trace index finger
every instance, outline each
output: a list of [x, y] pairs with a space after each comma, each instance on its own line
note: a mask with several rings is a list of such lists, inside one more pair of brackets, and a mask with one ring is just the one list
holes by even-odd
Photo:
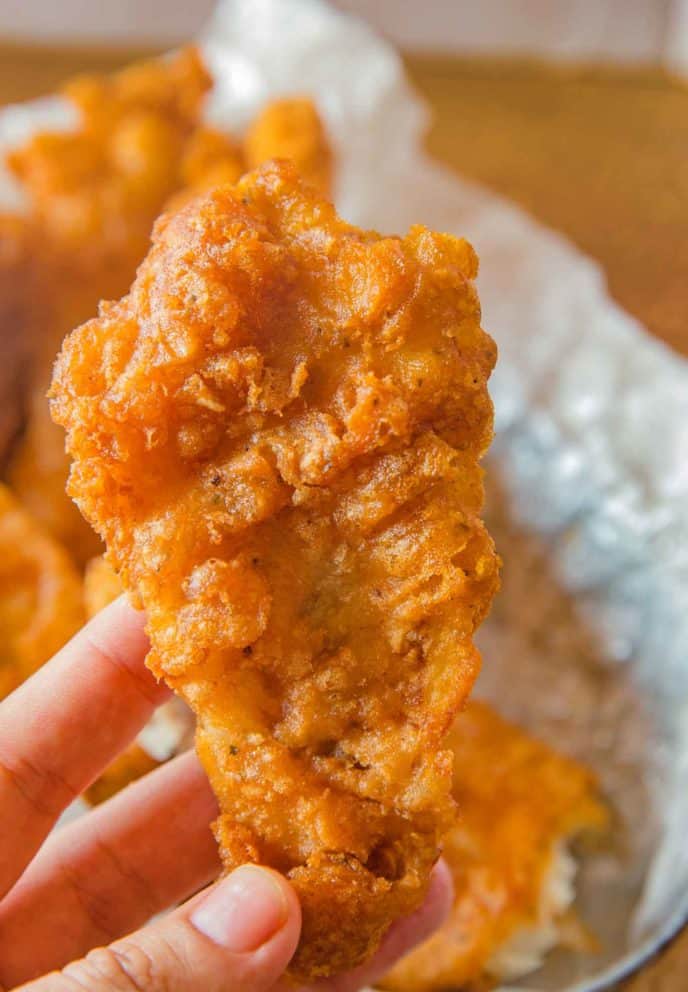
[[5, 894], [22, 873], [64, 809], [96, 778], [109, 761], [132, 739], [169, 692], [145, 669], [144, 660], [148, 647], [143, 614], [135, 611], [122, 596], [92, 620], [46, 665], [0, 704], [0, 837], [0, 898]]

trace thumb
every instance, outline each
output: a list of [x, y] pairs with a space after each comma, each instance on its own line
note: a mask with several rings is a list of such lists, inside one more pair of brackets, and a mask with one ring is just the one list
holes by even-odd
[[293, 889], [283, 877], [269, 869], [246, 864], [162, 920], [106, 947], [93, 950], [84, 958], [68, 965], [62, 970], [22, 986], [22, 992], [76, 992], [85, 989], [96, 992], [213, 992], [262, 992], [270, 988], [285, 970], [297, 946], [301, 923], [299, 903]]

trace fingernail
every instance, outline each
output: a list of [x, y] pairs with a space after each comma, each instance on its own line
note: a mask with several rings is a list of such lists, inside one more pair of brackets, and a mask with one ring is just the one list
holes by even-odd
[[191, 921], [196, 928], [216, 943], [234, 953], [247, 953], [255, 950], [265, 943], [285, 925], [288, 915], [288, 905], [284, 894], [275, 878], [268, 872], [255, 865], [243, 865], [218, 884], [192, 913]]

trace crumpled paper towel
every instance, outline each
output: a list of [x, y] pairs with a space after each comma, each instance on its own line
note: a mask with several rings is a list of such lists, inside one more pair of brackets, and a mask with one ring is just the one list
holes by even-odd
[[[223, 0], [200, 40], [216, 81], [207, 114], [212, 121], [237, 132], [267, 99], [280, 94], [311, 93], [325, 117], [337, 156], [336, 204], [348, 220], [385, 231], [401, 231], [418, 222], [470, 238], [481, 256], [479, 286], [486, 326], [500, 345], [500, 360], [493, 381], [497, 435], [488, 463], [489, 514], [505, 560], [505, 589], [482, 638], [486, 666], [478, 688], [503, 710], [593, 765], [621, 818], [622, 850], [583, 870], [580, 883], [582, 912], [602, 941], [601, 954], [585, 957], [557, 952], [528, 984], [529, 989], [588, 990], [607, 987], [656, 947], [688, 917], [688, 557], [688, 364], [652, 339], [608, 297], [600, 268], [560, 237], [492, 193], [464, 181], [429, 159], [421, 147], [427, 113], [408, 85], [398, 55], [363, 24], [317, 0]], [[74, 117], [62, 101], [46, 100], [0, 113], [0, 146], [17, 143], [32, 127], [70, 127]], [[0, 202], [21, 206], [21, 194], [0, 174]]]

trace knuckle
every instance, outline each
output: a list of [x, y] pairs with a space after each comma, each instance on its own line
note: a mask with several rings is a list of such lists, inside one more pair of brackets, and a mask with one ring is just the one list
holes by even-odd
[[63, 975], [74, 983], [75, 988], [104, 992], [170, 992], [172, 987], [157, 967], [153, 958], [144, 948], [132, 943], [123, 942], [111, 947], [98, 948], [91, 951], [81, 960], [67, 966], [63, 971]]
[[117, 926], [114, 918], [112, 901], [107, 894], [102, 894], [89, 883], [88, 875], [66, 861], [56, 863], [55, 873], [60, 879], [65, 892], [71, 893], [78, 912], [92, 934], [93, 941], [109, 941], [121, 935], [122, 931]]
[[[92, 943], [99, 942], [108, 944], [124, 934], [140, 921], [150, 918], [160, 909], [161, 901], [145, 878], [115, 847], [96, 834], [92, 839], [92, 855], [86, 859], [74, 857], [71, 851], [57, 853], [55, 860], [55, 873], [66, 892], [72, 895], [76, 908], [93, 936]], [[93, 868], [94, 864], [107, 867], [107, 882], [103, 871], [97, 872], [95, 882]]]
[[118, 653], [116, 645], [109, 643], [98, 634], [97, 629], [91, 629], [87, 626], [84, 630], [84, 636], [87, 647], [92, 657], [113, 670], [117, 678], [131, 687], [148, 703], [156, 704], [159, 700], [154, 682], [144, 673], [139, 673], [138, 669], [131, 667], [128, 663], [128, 659]]
[[77, 797], [78, 792], [54, 770], [46, 765], [35, 763], [26, 756], [15, 756], [12, 761], [0, 760], [0, 768], [15, 790], [32, 809], [39, 815], [52, 818], [56, 816]]

